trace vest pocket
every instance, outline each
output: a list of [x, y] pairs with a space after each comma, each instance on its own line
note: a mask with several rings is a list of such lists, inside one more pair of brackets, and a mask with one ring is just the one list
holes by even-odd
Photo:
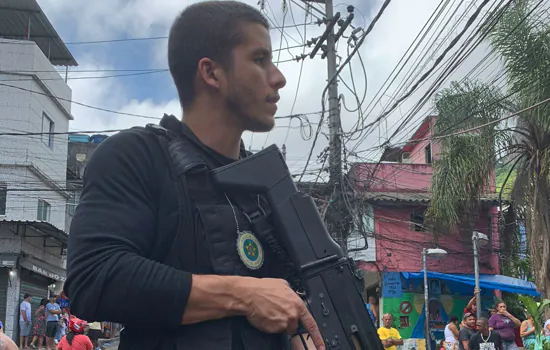
[[204, 206], [197, 206], [198, 219], [200, 224], [197, 228], [199, 237], [203, 237], [207, 248], [214, 272], [220, 275], [239, 275], [246, 276], [250, 275], [249, 271], [240, 260], [237, 250], [237, 238], [238, 240], [237, 226], [235, 222], [235, 214], [239, 221], [239, 229], [246, 229], [241, 212], [237, 207], [234, 214], [230, 205], [206, 205]]

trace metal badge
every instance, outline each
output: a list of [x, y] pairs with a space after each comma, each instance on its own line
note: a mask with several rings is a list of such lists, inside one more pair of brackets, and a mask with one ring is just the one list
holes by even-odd
[[263, 264], [264, 260], [264, 253], [263, 248], [260, 242], [257, 238], [252, 232], [248, 231], [243, 231], [239, 233], [237, 241], [237, 250], [241, 260], [248, 269], [255, 270], [260, 269]]

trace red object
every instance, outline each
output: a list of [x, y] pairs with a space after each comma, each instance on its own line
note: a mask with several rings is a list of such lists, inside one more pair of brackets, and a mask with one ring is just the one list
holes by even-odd
[[403, 301], [400, 305], [400, 311], [404, 314], [406, 315], [411, 313], [412, 311], [412, 304], [408, 301]]
[[79, 319], [75, 317], [76, 318], [72, 318], [69, 323], [69, 328], [73, 333], [78, 334], [82, 334], [84, 333], [87, 322], [83, 320]]
[[518, 327], [514, 329], [515, 338], [515, 342], [518, 347], [524, 347], [522, 339], [520, 335], [520, 327]]

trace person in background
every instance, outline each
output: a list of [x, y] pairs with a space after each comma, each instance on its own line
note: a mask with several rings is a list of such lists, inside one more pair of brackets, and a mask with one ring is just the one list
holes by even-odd
[[449, 323], [446, 326], [444, 330], [445, 341], [444, 345], [446, 350], [457, 350], [458, 348], [459, 331], [458, 326], [458, 317], [451, 314]]
[[46, 333], [46, 305], [48, 304], [48, 300], [45, 298], [43, 298], [40, 303], [40, 305], [35, 312], [35, 321], [33, 329], [33, 339], [30, 345], [33, 349], [37, 349], [36, 343], [38, 340], [38, 348], [42, 348], [45, 339]]
[[368, 299], [369, 301], [366, 305], [368, 311], [372, 321], [376, 328], [378, 325], [378, 318], [379, 320], [378, 311], [378, 301], [376, 297], [372, 296], [371, 295]]
[[459, 338], [458, 336], [459, 344], [459, 350], [469, 350], [469, 342], [471, 338], [474, 333], [473, 329], [476, 321], [476, 317], [470, 313], [466, 313], [463, 318], [462, 326], [459, 332]]
[[87, 325], [86, 321], [81, 320], [75, 317], [70, 320], [69, 325], [69, 330], [67, 335], [63, 337], [57, 346], [57, 350], [93, 350], [93, 346], [90, 340], [84, 333]]
[[17, 350], [18, 348], [14, 341], [6, 335], [4, 334], [3, 329], [3, 324], [0, 320], [0, 349], [5, 350]]
[[23, 300], [20, 305], [20, 314], [19, 318], [20, 334], [20, 348], [28, 349], [28, 338], [30, 334], [31, 330], [32, 320], [32, 310], [30, 302], [31, 295], [27, 293], [24, 296]]
[[91, 322], [93, 323], [89, 323], [89, 329], [87, 335], [90, 339], [94, 347], [94, 349], [98, 348], [99, 344], [98, 342], [100, 337], [101, 337], [102, 333], [103, 326], [101, 322]]
[[545, 323], [543, 329], [543, 333], [544, 331], [545, 338], [547, 342], [550, 342], [550, 319], [547, 319]]
[[392, 327], [393, 323], [393, 318], [392, 314], [388, 313], [383, 315], [382, 321], [384, 325], [378, 329], [378, 335], [385, 349], [390, 350], [397, 350], [397, 345], [403, 345], [403, 341], [397, 329]]
[[441, 339], [439, 345], [439, 350], [445, 350], [445, 340], [443, 339]]
[[482, 317], [477, 321], [477, 325], [478, 331], [471, 338], [469, 344], [469, 350], [504, 350], [502, 339], [498, 333], [489, 329], [488, 322], [488, 318]]
[[489, 326], [490, 330], [498, 332], [503, 342], [504, 350], [517, 350], [518, 348], [515, 341], [515, 336], [514, 329], [521, 326], [521, 321], [512, 315], [507, 311], [506, 303], [501, 301], [502, 302], [498, 302], [496, 306], [497, 314], [493, 315], [489, 320]]
[[46, 324], [46, 349], [51, 350], [55, 350], [55, 338], [58, 330], [59, 324], [59, 316], [62, 312], [60, 306], [55, 302], [57, 298], [55, 294], [50, 295], [49, 303], [46, 306], [47, 323]]
[[[474, 288], [474, 297], [470, 299], [470, 300], [464, 309], [464, 314], [469, 314], [473, 315], [476, 319], [472, 328], [471, 326], [471, 329], [475, 331], [477, 326], [476, 327], [477, 315], [477, 298], [476, 298], [478, 290], [477, 288]], [[461, 327], [463, 327], [465, 323], [461, 323]]]
[[520, 329], [520, 333], [523, 342], [524, 348], [532, 350], [536, 345], [536, 341], [534, 321], [532, 315], [526, 313], [527, 319], [522, 322]]

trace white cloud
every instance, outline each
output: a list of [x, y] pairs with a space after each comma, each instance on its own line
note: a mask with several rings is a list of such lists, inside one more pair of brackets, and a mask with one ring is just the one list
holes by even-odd
[[[168, 0], [153, 4], [148, 0], [96, 2], [83, 0], [64, 2], [53, 0], [42, 0], [41, 5], [54, 24], [72, 18], [79, 18], [72, 23], [80, 40], [96, 40], [126, 37], [140, 37], [166, 35], [173, 19], [185, 5], [195, 1], [182, 1]], [[439, 4], [438, 0], [413, 1], [405, 0], [394, 0], [368, 37], [360, 51], [363, 57], [368, 77], [367, 103], [372, 100], [432, 13]], [[166, 101], [154, 103], [150, 100], [137, 100], [128, 95], [128, 90], [119, 80], [107, 79], [71, 80], [75, 101], [125, 112], [160, 117], [164, 113], [180, 114], [176, 96], [168, 96]], [[321, 111], [321, 93], [327, 81], [326, 61], [318, 57], [313, 60], [306, 59], [301, 77], [299, 81], [300, 62], [281, 63], [280, 67], [287, 78], [288, 84], [281, 92], [279, 115], [290, 114], [298, 82], [300, 82], [294, 114]], [[245, 135], [245, 142], [252, 141], [251, 149], [259, 149], [266, 144], [286, 142], [291, 168], [296, 171], [303, 167], [312, 142], [300, 139], [300, 130], [281, 127], [268, 134]], [[72, 130], [119, 128], [135, 125], [143, 125], [151, 121], [138, 118], [114, 115], [75, 105], [73, 111], [76, 118], [71, 127]], [[359, 149], [370, 148], [378, 144], [379, 133], [385, 137], [384, 124], [390, 129], [400, 123], [434, 80], [430, 80], [395, 112], [390, 114], [380, 130], [376, 129], [361, 145]], [[406, 88], [399, 95], [393, 96], [402, 79], [415, 62], [418, 52], [379, 103], [375, 104], [366, 118], [366, 123], [373, 121], [386, 106], [392, 103], [392, 98], [400, 97]], [[166, 67], [166, 41], [160, 41], [151, 45], [151, 67]], [[97, 67], [104, 69], [109, 67], [108, 56], [78, 57], [82, 69]], [[432, 56], [431, 62], [423, 67], [423, 73], [432, 65], [435, 59], [464, 25], [465, 18], [436, 51], [427, 52]], [[353, 74], [358, 92], [361, 96], [365, 88], [361, 66], [356, 56], [353, 61]], [[362, 1], [355, 2], [362, 13], [367, 14], [366, 23], [370, 21], [383, 2], [379, 0], [366, 6]], [[483, 55], [481, 49], [476, 51], [472, 56], [452, 78], [459, 78], [465, 75]], [[342, 126], [348, 131], [358, 120], [358, 114], [342, 111]], [[269, 0], [273, 9], [267, 8], [271, 17], [273, 11], [278, 23], [283, 23], [280, 2], [273, 0]], [[357, 102], [341, 81], [338, 90], [344, 95], [347, 105], [353, 108]], [[402, 140], [414, 130], [414, 126], [424, 116], [420, 112], [402, 134], [395, 139]], [[321, 35], [324, 27], [307, 26], [307, 39]], [[327, 145], [327, 139], [321, 134], [313, 155], [313, 160]], [[295, 22], [302, 23], [305, 12], [292, 4]], [[280, 32], [273, 30], [272, 35], [274, 48], [281, 47]], [[297, 41], [301, 40], [296, 29], [290, 28], [285, 32]], [[346, 58], [345, 39], [341, 39], [339, 53], [340, 57]], [[345, 68], [342, 77], [347, 84], [351, 84], [349, 70]], [[358, 26], [365, 23], [358, 13], [354, 24]], [[282, 61], [292, 57], [284, 50], [281, 54]], [[309, 115], [311, 122], [319, 122], [319, 116]], [[279, 120], [278, 125], [287, 126], [289, 120]], [[284, 23], [291, 24], [293, 19], [289, 14]], [[302, 49], [292, 49], [292, 55], [300, 54]], [[257, 6], [257, 0], [247, 0], [249, 4]], [[345, 6], [336, 9], [346, 15]], [[409, 81], [408, 85], [419, 79], [418, 75]], [[466, 18], [470, 16], [476, 8], [471, 8]], [[296, 43], [288, 38], [288, 44], [292, 46]], [[370, 157], [375, 157], [377, 153], [369, 152]], [[293, 126], [298, 126], [297, 121], [293, 121]], [[312, 163], [312, 168], [320, 167]], [[282, 48], [287, 46], [284, 40]]]

